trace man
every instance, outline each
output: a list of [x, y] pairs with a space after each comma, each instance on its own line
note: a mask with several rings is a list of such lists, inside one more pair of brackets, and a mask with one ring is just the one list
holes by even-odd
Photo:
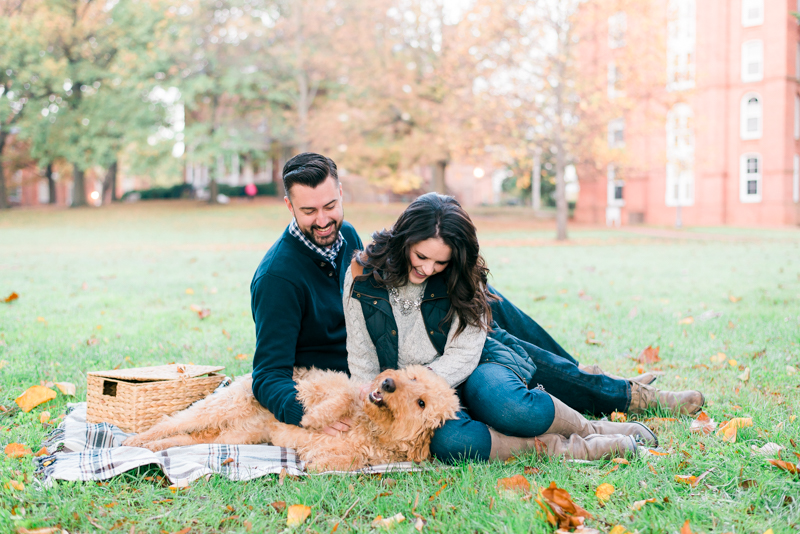
[[[258, 266], [251, 285], [251, 305], [256, 328], [256, 347], [253, 365], [253, 391], [256, 398], [282, 422], [299, 425], [304, 410], [296, 397], [295, 384], [292, 378], [293, 367], [314, 367], [347, 372], [346, 335], [341, 293], [344, 276], [355, 250], [363, 249], [363, 245], [354, 228], [343, 219], [342, 192], [335, 162], [319, 154], [303, 153], [289, 160], [283, 170], [286, 205], [294, 219], [283, 234], [269, 250]], [[338, 424], [334, 430], [347, 430], [346, 425]]]
[[[256, 348], [254, 357], [253, 390], [255, 397], [282, 422], [299, 425], [304, 410], [296, 397], [295, 384], [292, 378], [293, 367], [314, 367], [347, 372], [346, 334], [342, 298], [344, 276], [355, 250], [363, 250], [363, 245], [354, 228], [343, 219], [342, 190], [334, 161], [318, 154], [304, 153], [289, 159], [283, 170], [286, 205], [293, 217], [291, 224], [262, 259], [251, 284], [251, 303], [256, 329]], [[704, 400], [699, 392], [661, 392], [646, 385], [656, 377], [644, 375], [628, 380], [603, 374], [602, 370], [582, 367], [540, 326], [505, 298], [492, 303], [493, 317], [500, 327], [517, 338], [536, 366], [534, 381], [575, 410], [596, 415], [618, 411], [638, 412], [660, 405], [686, 414], [700, 410]], [[342, 421], [324, 430], [330, 434], [348, 430], [348, 421]], [[576, 394], [577, 389], [589, 393], [582, 395]]]

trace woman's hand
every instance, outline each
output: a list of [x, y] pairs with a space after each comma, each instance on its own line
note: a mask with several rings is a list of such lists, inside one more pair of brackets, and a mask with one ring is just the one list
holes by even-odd
[[353, 419], [346, 417], [320, 430], [325, 433], [332, 436], [336, 437], [342, 432], [346, 432], [350, 430], [354, 425]]

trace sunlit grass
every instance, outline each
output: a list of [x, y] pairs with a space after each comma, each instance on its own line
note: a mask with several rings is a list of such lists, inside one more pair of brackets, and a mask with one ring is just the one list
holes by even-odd
[[[658, 422], [661, 442], [671, 455], [634, 460], [614, 472], [607, 461], [588, 464], [541, 461], [529, 455], [504, 465], [466, 465], [420, 474], [394, 474], [387, 477], [310, 477], [298, 480], [269, 477], [241, 484], [214, 477], [177, 493], [143, 478], [154, 473], [127, 474], [103, 485], [62, 483], [41, 491], [34, 485], [32, 461], [3, 458], [0, 476], [0, 531], [57, 525], [73, 533], [114, 528], [122, 532], [173, 532], [190, 526], [196, 532], [278, 531], [285, 528], [286, 512], [276, 513], [270, 502], [305, 503], [313, 510], [302, 531], [370, 531], [374, 518], [402, 513], [409, 519], [396, 530], [413, 533], [414, 512], [428, 520], [424, 532], [550, 532], [535, 503], [497, 493], [496, 479], [522, 473], [525, 466], [536, 466], [540, 472], [526, 477], [544, 488], [553, 480], [599, 520], [588, 523], [604, 532], [617, 524], [642, 532], [677, 532], [688, 518], [693, 532], [791, 532], [800, 525], [800, 479], [769, 465], [750, 449], [772, 441], [787, 447], [781, 458], [795, 462], [800, 375], [789, 370], [800, 366], [800, 233], [794, 230], [691, 229], [692, 240], [586, 228], [572, 228], [573, 245], [554, 244], [552, 227], [520, 211], [474, 211], [494, 284], [541, 323], [580, 360], [623, 375], [637, 372], [633, 358], [647, 345], [660, 346], [663, 388], [700, 388], [707, 394], [709, 415], [719, 422], [735, 417], [753, 417], [754, 427], [740, 430], [736, 444], [688, 433], [690, 419]], [[86, 371], [180, 361], [224, 365], [230, 375], [250, 372], [250, 360], [236, 360], [236, 354], [253, 354], [254, 335], [249, 300], [249, 280], [263, 254], [289, 221], [285, 206], [275, 201], [213, 207], [187, 202], [121, 205], [102, 210], [16, 211], [0, 214], [0, 299], [15, 291], [21, 299], [0, 308], [0, 405], [9, 406], [26, 387], [47, 380], [76, 382], [78, 400], [84, 400]], [[44, 408], [55, 417], [63, 412], [67, 400], [61, 397], [28, 413], [0, 416], [0, 446], [19, 441], [35, 451], [49, 430], [37, 418]], [[403, 206], [347, 206], [347, 216], [366, 239], [371, 231], [390, 225]], [[610, 501], [600, 508], [593, 491], [605, 481], [617, 488]], [[699, 475], [709, 472], [696, 488], [675, 482], [674, 475]], [[189, 308], [193, 303], [211, 309], [211, 316], [202, 321]], [[633, 512], [632, 502], [653, 497], [658, 501]], [[12, 478], [25, 484], [22, 492], [5, 486]], [[590, 331], [602, 346], [585, 343]], [[726, 353], [725, 361], [711, 362], [711, 355]], [[702, 320], [708, 312], [722, 312], [720, 317]], [[749, 366], [750, 381], [737, 378]]]

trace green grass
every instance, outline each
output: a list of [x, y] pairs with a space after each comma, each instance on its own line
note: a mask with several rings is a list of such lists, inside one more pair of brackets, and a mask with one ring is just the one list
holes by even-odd
[[[58, 483], [51, 489], [36, 489], [31, 459], [0, 458], [0, 531], [58, 525], [68, 531], [173, 532], [190, 526], [193, 532], [244, 532], [248, 523], [255, 532], [285, 530], [287, 517], [269, 505], [275, 501], [312, 506], [311, 516], [298, 531], [327, 532], [371, 531], [374, 518], [402, 513], [409, 519], [394, 530], [414, 533], [412, 510], [426, 518], [425, 532], [551, 532], [534, 502], [496, 491], [497, 478], [521, 474], [526, 466], [540, 469], [525, 478], [543, 488], [553, 480], [598, 519], [587, 523], [603, 532], [618, 524], [640, 532], [677, 532], [688, 518], [693, 532], [794, 532], [800, 529], [800, 478], [773, 468], [750, 448], [774, 441], [786, 447], [782, 459], [796, 462], [794, 442], [799, 442], [800, 375], [787, 373], [787, 366], [800, 367], [800, 232], [793, 230], [690, 229], [688, 239], [588, 228], [571, 230], [572, 245], [553, 243], [553, 228], [519, 210], [474, 212], [495, 285], [542, 324], [579, 359], [619, 374], [636, 373], [633, 358], [648, 345], [660, 346], [662, 361], [652, 366], [667, 371], [657, 384], [666, 389], [700, 388], [707, 394], [709, 415], [717, 421], [752, 416], [754, 427], [740, 430], [736, 444], [688, 433], [689, 418], [659, 423], [660, 440], [671, 455], [634, 460], [614, 472], [612, 462], [568, 463], [524, 457], [503, 465], [466, 464], [425, 473], [370, 477], [326, 476], [279, 480], [277, 475], [241, 484], [216, 477], [177, 493], [143, 478], [149, 473], [129, 474], [104, 483]], [[78, 400], [85, 399], [86, 371], [181, 361], [224, 365], [230, 375], [250, 372], [250, 360], [236, 360], [237, 353], [253, 354], [254, 334], [249, 305], [249, 281], [261, 257], [289, 220], [283, 204], [262, 201], [211, 208], [189, 202], [124, 204], [98, 210], [0, 212], [0, 298], [17, 291], [21, 298], [10, 304], [0, 303], [0, 405], [14, 407], [13, 399], [31, 385], [50, 380], [75, 382]], [[38, 420], [43, 409], [58, 417], [69, 400], [61, 396], [27, 414], [12, 411], [0, 418], [0, 446], [17, 441], [36, 450], [50, 429]], [[366, 239], [371, 231], [391, 224], [403, 206], [347, 206], [347, 215]], [[617, 489], [602, 508], [593, 492], [604, 481]], [[695, 488], [675, 482], [675, 475], [699, 475], [711, 470]], [[188, 309], [193, 303], [211, 309], [211, 316], [202, 321]], [[632, 502], [654, 497], [658, 501], [634, 512]], [[721, 351], [737, 365], [709, 361]], [[697, 318], [711, 309], [724, 315], [705, 321]], [[752, 371], [747, 384], [737, 379], [745, 366]], [[6, 486], [13, 479], [26, 485], [22, 492]], [[590, 330], [603, 345], [586, 344]], [[693, 324], [678, 324], [691, 315]]]

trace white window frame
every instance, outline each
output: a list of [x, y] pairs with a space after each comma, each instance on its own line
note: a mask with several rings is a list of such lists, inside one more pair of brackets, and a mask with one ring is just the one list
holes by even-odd
[[[624, 180], [618, 179], [617, 174], [618, 167], [614, 163], [607, 165], [607, 207], [621, 207], [625, 206], [624, 193]], [[617, 199], [616, 196], [616, 189], [617, 187], [621, 188], [623, 192], [621, 198]]]
[[[741, 78], [743, 82], [753, 82], [763, 80], [764, 76], [764, 45], [763, 41], [758, 39], [743, 42], [741, 49]], [[758, 67], [753, 73], [751, 67]]]
[[37, 200], [39, 204], [48, 204], [50, 200], [49, 181], [45, 178], [38, 180], [37, 185]]
[[696, 0], [670, 0], [668, 6], [669, 19], [668, 24], [667, 53], [667, 89], [671, 91], [686, 90], [695, 87], [696, 27]]
[[[625, 118], [620, 118], [609, 121], [608, 126], [608, 139], [607, 139], [609, 148], [621, 148], [625, 146]], [[616, 141], [616, 132], [622, 131], [622, 137], [621, 141]]]
[[[765, 8], [764, 4], [764, 0], [742, 0], [742, 27], [751, 27], [760, 25], [764, 23], [764, 12]], [[758, 9], [758, 13], [756, 17], [751, 16], [751, 12], [756, 9]]]
[[694, 204], [694, 175], [695, 153], [695, 138], [693, 122], [693, 111], [687, 103], [680, 103], [673, 106], [667, 115], [666, 132], [667, 143], [666, 152], [667, 156], [666, 177], [665, 204], [670, 207], [681, 206], [690, 206]]
[[624, 91], [620, 90], [618, 86], [621, 80], [620, 72], [614, 61], [609, 61], [607, 68], [607, 95], [609, 99], [612, 99], [624, 96]]
[[800, 95], [795, 94], [794, 103], [794, 140], [800, 140]]
[[[762, 199], [763, 169], [763, 159], [760, 153], [745, 153], [740, 156], [740, 201], [743, 203], [760, 203]], [[757, 172], [753, 173], [748, 173], [748, 160], [756, 158]], [[752, 194], [748, 192], [748, 182], [756, 180], [756, 193]]]
[[793, 157], [793, 203], [800, 203], [800, 155], [796, 154]]
[[[742, 140], [746, 140], [761, 139], [763, 131], [763, 99], [758, 93], [747, 93], [742, 97], [740, 105], [740, 136]], [[748, 126], [751, 119], [757, 120], [757, 128], [751, 131]], [[757, 101], [757, 105], [750, 104], [750, 101], [755, 98]]]
[[627, 14], [621, 11], [611, 15], [608, 19], [608, 45], [610, 49], [616, 49], [624, 47], [626, 45], [627, 23]]

